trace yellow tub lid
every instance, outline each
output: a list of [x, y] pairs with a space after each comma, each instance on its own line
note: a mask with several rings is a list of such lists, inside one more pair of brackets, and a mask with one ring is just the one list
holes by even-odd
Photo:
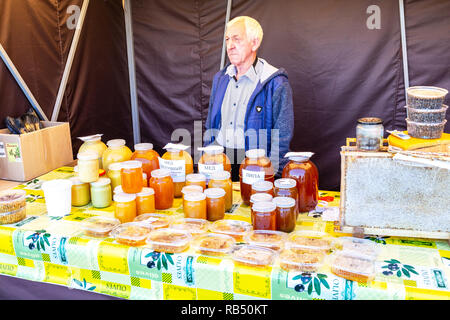
[[[423, 139], [411, 137], [410, 139], [406, 140], [401, 139], [393, 135], [392, 134], [388, 136], [388, 141], [389, 145], [395, 147], [399, 148], [403, 150], [411, 150], [426, 149], [431, 152], [450, 152], [450, 134], [446, 133], [442, 133], [441, 138], [437, 139]], [[407, 131], [403, 131], [403, 133], [408, 134]]]

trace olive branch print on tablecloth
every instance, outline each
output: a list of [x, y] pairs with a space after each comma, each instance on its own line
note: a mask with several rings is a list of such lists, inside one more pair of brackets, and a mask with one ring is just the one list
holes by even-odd
[[300, 283], [295, 286], [294, 290], [298, 292], [302, 292], [306, 289], [309, 296], [314, 290], [319, 296], [321, 293], [321, 285], [328, 289], [331, 289], [327, 281], [326, 282], [327, 275], [323, 274], [317, 274], [303, 273], [293, 277], [292, 280], [300, 280]]
[[50, 247], [50, 243], [48, 239], [50, 237], [50, 233], [46, 233], [46, 230], [37, 230], [36, 232], [26, 238], [26, 240], [31, 240], [32, 242], [28, 244], [29, 249], [33, 250], [35, 247], [39, 251], [44, 251], [45, 249], [45, 244], [49, 245]]
[[418, 273], [416, 272], [414, 267], [409, 265], [403, 264], [399, 261], [395, 259], [392, 259], [388, 260], [383, 260], [388, 264], [381, 267], [384, 269], [389, 269], [384, 271], [383, 270], [383, 275], [389, 276], [394, 274], [395, 273], [397, 277], [402, 277], [402, 274], [409, 278], [411, 277], [411, 273], [418, 275]]
[[95, 290], [96, 286], [90, 286], [88, 289], [86, 279], [83, 278], [83, 281], [80, 281], [76, 279], [73, 279], [74, 282], [79, 286], [84, 289], [89, 290], [87, 291], [91, 291]]
[[164, 269], [168, 270], [168, 263], [174, 265], [174, 263], [172, 257], [173, 253], [163, 253], [155, 251], [151, 252], [144, 256], [147, 258], [151, 258], [153, 260], [151, 260], [147, 263], [147, 267], [149, 268], [153, 268], [156, 266], [159, 271], [163, 266], [165, 268]]

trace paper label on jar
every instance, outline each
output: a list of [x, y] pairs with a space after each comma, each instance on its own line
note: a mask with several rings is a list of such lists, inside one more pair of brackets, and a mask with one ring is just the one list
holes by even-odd
[[256, 182], [265, 180], [265, 172], [263, 171], [252, 171], [244, 169], [242, 169], [242, 179], [243, 183], [251, 185]]
[[198, 171], [206, 176], [209, 181], [211, 175], [216, 172], [223, 171], [224, 169], [224, 168], [223, 164], [204, 164], [198, 163]]
[[185, 160], [169, 160], [163, 159], [159, 157], [159, 165], [161, 169], [167, 169], [171, 172], [171, 176], [174, 182], [184, 182], [185, 180], [186, 173]]

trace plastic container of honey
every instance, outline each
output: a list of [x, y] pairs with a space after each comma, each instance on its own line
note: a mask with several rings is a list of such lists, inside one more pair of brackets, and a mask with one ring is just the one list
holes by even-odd
[[370, 260], [376, 260], [380, 252], [381, 248], [378, 244], [370, 240], [353, 237], [338, 237], [334, 242], [335, 247], [341, 250], [346, 254], [355, 256]]
[[142, 162], [142, 168], [144, 173], [146, 173], [147, 177], [150, 177], [152, 171], [158, 169], [159, 169], [159, 155], [153, 148], [153, 143], [140, 143], [134, 145], [134, 151], [131, 157], [131, 160], [136, 160]]
[[102, 157], [102, 161], [103, 169], [108, 170], [111, 163], [122, 162], [130, 160], [132, 155], [132, 151], [125, 145], [126, 141], [123, 139], [112, 139], [107, 142], [108, 147], [103, 153]]
[[162, 228], [166, 228], [170, 226], [171, 220], [170, 216], [164, 214], [150, 213], [146, 213], [138, 216], [134, 219], [134, 222], [138, 222], [146, 225], [151, 227], [153, 230]]
[[77, 138], [83, 141], [83, 142], [78, 151], [78, 153], [89, 152], [95, 152], [97, 155], [97, 159], [99, 164], [99, 168], [103, 170], [102, 157], [103, 153], [107, 148], [107, 147], [101, 140], [102, 134], [98, 134], [94, 135], [82, 137]]
[[275, 203], [271, 202], [256, 202], [252, 205], [251, 214], [251, 218], [254, 231], [255, 230], [277, 230], [276, 221], [276, 207]]
[[330, 236], [323, 232], [308, 230], [300, 230], [292, 233], [288, 238], [285, 245], [287, 249], [291, 249], [293, 251], [297, 253], [310, 252], [321, 252], [327, 254], [330, 252], [334, 245], [332, 238]]
[[210, 223], [206, 220], [205, 219], [185, 218], [175, 219], [170, 225], [170, 228], [174, 229], [183, 230], [189, 232], [193, 238], [195, 238], [208, 232], [209, 227]]
[[140, 223], [132, 222], [124, 223], [114, 228], [110, 233], [111, 237], [115, 238], [115, 240], [119, 243], [130, 246], [140, 246], [146, 244], [146, 239], [149, 235], [152, 229], [148, 226]]
[[347, 253], [339, 251], [331, 254], [327, 260], [330, 267], [332, 273], [340, 277], [350, 280], [362, 283], [368, 283], [374, 280], [376, 272], [375, 271], [375, 264], [374, 260], [347, 254]]
[[284, 270], [288, 272], [292, 271], [297, 272], [310, 273], [314, 272], [318, 272], [323, 267], [325, 258], [325, 254], [319, 251], [301, 252], [296, 252], [289, 249], [285, 249], [280, 253], [279, 257], [279, 261], [280, 267]]
[[120, 224], [120, 220], [115, 218], [109, 217], [97, 216], [93, 216], [82, 221], [81, 226], [84, 231], [85, 235], [93, 237], [100, 238], [108, 237], [111, 231]]
[[249, 244], [268, 248], [277, 251], [281, 250], [284, 246], [284, 242], [286, 238], [286, 234], [282, 232], [278, 231], [268, 230], [252, 230], [245, 236], [244, 241]]
[[152, 171], [150, 180], [149, 185], [155, 192], [155, 209], [160, 210], [171, 208], [173, 204], [174, 198], [174, 184], [169, 170], [165, 169], [158, 169]]
[[137, 210], [136, 209], [136, 194], [120, 193], [114, 195], [115, 209], [114, 216], [122, 223], [132, 222], [135, 219]]
[[206, 189], [206, 176], [203, 174], [197, 173], [194, 173], [186, 175], [186, 186], [193, 185], [198, 185], [202, 187], [202, 191]]
[[198, 148], [198, 150], [203, 152], [198, 163], [198, 171], [206, 176], [208, 182], [212, 175], [218, 172], [224, 171], [231, 172], [231, 164], [230, 160], [226, 154], [224, 154], [224, 147], [217, 145], [212, 145], [210, 146]]
[[79, 179], [83, 182], [88, 183], [98, 180], [99, 176], [99, 169], [98, 154], [94, 152], [85, 151], [87, 152], [78, 153], [77, 157], [78, 175]]
[[212, 221], [223, 219], [225, 215], [225, 199], [226, 193], [224, 189], [220, 188], [209, 188], [204, 191], [204, 193], [206, 196], [207, 220]]
[[112, 199], [111, 180], [108, 178], [100, 178], [95, 182], [91, 182], [90, 185], [91, 200], [93, 207], [98, 208], [106, 208], [112, 204]]
[[239, 171], [241, 196], [244, 204], [250, 205], [250, 199], [252, 186], [254, 182], [266, 180], [274, 183], [274, 170], [270, 159], [266, 157], [264, 149], [252, 149], [247, 151], [246, 152], [246, 157], [242, 163], [241, 163]]
[[238, 263], [248, 266], [259, 267], [272, 266], [277, 256], [277, 252], [269, 248], [245, 244], [234, 245], [231, 255], [233, 260]]
[[201, 254], [211, 256], [224, 256], [230, 253], [232, 249], [236, 242], [236, 240], [231, 236], [223, 234], [213, 233], [207, 233], [197, 237], [192, 244], [192, 246], [195, 250]]
[[316, 208], [318, 201], [318, 192], [319, 188], [318, 183], [319, 176], [317, 168], [310, 158], [313, 154], [309, 152], [289, 152], [284, 156], [289, 158], [289, 162], [284, 166], [282, 173], [282, 178], [290, 178], [296, 180], [297, 183], [298, 199], [297, 203], [299, 212], [308, 212]]
[[276, 206], [276, 226], [277, 226], [276, 230], [286, 232], [288, 233], [294, 230], [296, 226], [297, 215], [296, 210], [296, 202], [294, 198], [288, 197], [276, 197], [272, 200]]
[[147, 239], [147, 244], [149, 244], [153, 250], [160, 252], [175, 253], [180, 253], [188, 249], [190, 245], [192, 239], [191, 235], [187, 232], [183, 230], [174, 229], [170, 228], [160, 229], [154, 230], [150, 233]]
[[220, 172], [211, 173], [210, 178], [208, 185], [209, 188], [221, 188], [225, 190], [225, 210], [226, 212], [232, 209], [233, 203], [233, 186], [230, 172], [226, 171], [218, 171]]
[[72, 177], [69, 179], [72, 183], [71, 191], [72, 193], [71, 197], [72, 205], [73, 206], [77, 207], [84, 206], [90, 203], [91, 199], [90, 192], [90, 184], [88, 183], [83, 182], [77, 177]]
[[18, 222], [22, 220], [26, 217], [26, 191], [22, 190], [17, 190], [13, 189], [0, 192], [0, 224], [10, 224]]
[[218, 220], [213, 223], [210, 228], [210, 232], [224, 234], [234, 237], [236, 241], [241, 242], [243, 241], [244, 237], [252, 228], [251, 224], [247, 222], [238, 220], [231, 220], [226, 219], [222, 220]]
[[184, 213], [185, 218], [207, 219], [207, 208], [206, 195], [203, 193], [195, 192], [191, 192], [184, 195], [183, 207]]
[[137, 193], [136, 196], [136, 214], [139, 215], [146, 213], [155, 213], [156, 208], [155, 207], [155, 193], [153, 189], [151, 188], [142, 188], [141, 192]]
[[107, 177], [111, 179], [111, 187], [114, 191], [116, 187], [121, 185], [121, 175], [122, 163], [120, 162], [116, 163], [111, 163], [107, 172]]

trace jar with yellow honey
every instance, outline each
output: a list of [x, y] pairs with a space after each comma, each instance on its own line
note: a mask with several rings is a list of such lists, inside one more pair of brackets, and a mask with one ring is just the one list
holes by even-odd
[[119, 193], [114, 195], [114, 199], [115, 207], [114, 216], [122, 223], [131, 222], [135, 219], [137, 214], [136, 207], [136, 194]]
[[87, 183], [93, 182], [99, 179], [99, 165], [98, 160], [97, 153], [93, 152], [85, 151], [87, 152], [78, 153], [77, 157], [79, 162], [77, 163], [78, 169], [78, 176], [81, 181]]
[[103, 169], [108, 170], [111, 163], [117, 162], [121, 162], [130, 160], [132, 155], [132, 151], [125, 145], [126, 141], [123, 139], [115, 139], [107, 141], [108, 148], [103, 152], [102, 159]]
[[107, 146], [101, 140], [101, 138], [102, 134], [95, 134], [97, 135], [93, 135], [84, 137], [77, 137], [84, 142], [80, 147], [77, 153], [81, 153], [89, 151], [90, 152], [94, 152], [97, 154], [97, 158], [99, 163], [99, 168], [101, 169], [103, 168], [102, 161], [102, 157], [103, 153], [107, 148]]
[[90, 203], [91, 199], [90, 192], [90, 184], [88, 183], [83, 182], [77, 177], [73, 177], [68, 180], [71, 180], [72, 184], [71, 190], [72, 194], [71, 199], [72, 203], [72, 207], [73, 206], [77, 207], [84, 206]]

